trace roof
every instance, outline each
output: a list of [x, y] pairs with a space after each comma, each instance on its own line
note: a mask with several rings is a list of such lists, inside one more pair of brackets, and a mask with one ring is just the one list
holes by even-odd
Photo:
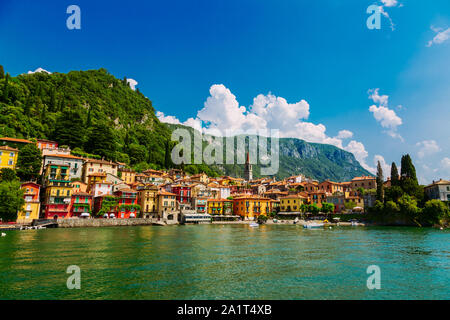
[[291, 194], [293, 195], [288, 195], [280, 198], [280, 200], [283, 199], [294, 199], [301, 198], [306, 199], [307, 197], [303, 195], [299, 194]]
[[5, 137], [1, 137], [0, 140], [3, 141], [7, 141], [21, 143], [32, 143], [34, 142], [24, 139], [15, 138]]
[[58, 143], [58, 142], [46, 139], [37, 139], [38, 142], [45, 142], [54, 143]]
[[12, 151], [16, 152], [20, 151], [18, 149], [10, 147], [6, 145], [2, 146], [0, 146], [0, 150]]
[[65, 158], [70, 159], [76, 159], [83, 160], [83, 158], [77, 156], [62, 154], [48, 154], [43, 157]]
[[359, 177], [356, 177], [351, 180], [354, 181], [358, 181], [371, 180], [375, 180], [376, 178], [377, 177], [369, 176], [363, 176]]
[[77, 192], [72, 194], [74, 195], [72, 196], [93, 196], [89, 193], [85, 192]]
[[271, 199], [263, 197], [250, 195], [246, 195], [248, 196], [240, 196], [232, 199], [235, 200], [242, 200], [246, 199], [253, 200], [267, 200], [267, 201], [271, 200]]
[[207, 199], [208, 202], [224, 202], [224, 201], [228, 202], [232, 202], [234, 200], [226, 199]]
[[126, 192], [137, 193], [137, 191], [130, 188], [123, 188], [125, 189], [120, 189], [116, 191], [116, 193], [121, 192]]
[[438, 181], [433, 181], [433, 183], [429, 185], [425, 186], [427, 187], [425, 188], [430, 187], [437, 185], [450, 185], [450, 181], [441, 179]]
[[36, 186], [40, 187], [40, 184], [37, 183], [32, 181], [27, 181], [22, 183], [21, 182], [21, 186], [32, 184]]
[[86, 159], [85, 159], [87, 163], [94, 163], [105, 164], [112, 165], [116, 165], [118, 164], [114, 162], [101, 159], [102, 160], [98, 159], [94, 159], [88, 158]]
[[158, 192], [158, 194], [163, 195], [177, 196], [176, 195], [176, 194], [161, 190]]

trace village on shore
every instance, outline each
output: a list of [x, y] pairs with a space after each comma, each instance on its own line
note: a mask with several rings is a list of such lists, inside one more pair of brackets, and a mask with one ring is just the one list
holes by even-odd
[[[216, 221], [254, 221], [262, 217], [271, 217], [276, 216], [291, 219], [307, 213], [317, 213], [321, 212], [330, 214], [355, 213], [363, 213], [375, 204], [377, 183], [376, 176], [361, 176], [345, 182], [335, 182], [328, 180], [320, 182], [300, 174], [278, 181], [273, 177], [253, 179], [252, 166], [247, 158], [243, 179], [228, 176], [210, 177], [204, 173], [189, 176], [180, 169], [160, 170], [147, 169], [139, 174], [122, 163], [73, 155], [68, 147], [61, 147], [54, 141], [39, 139], [35, 141], [4, 137], [0, 141], [0, 169], [5, 168], [16, 169], [17, 159], [20, 152], [20, 146], [35, 143], [42, 153], [41, 181], [21, 181], [21, 188], [24, 193], [25, 205], [18, 211], [16, 223], [27, 225], [38, 219], [125, 219], [146, 218], [169, 224], [178, 223], [198, 223]], [[440, 187], [448, 192], [447, 197], [450, 198], [450, 182], [442, 180], [425, 187], [425, 191], [431, 199], [449, 200], [441, 198]], [[383, 185], [390, 186], [389, 178]]]

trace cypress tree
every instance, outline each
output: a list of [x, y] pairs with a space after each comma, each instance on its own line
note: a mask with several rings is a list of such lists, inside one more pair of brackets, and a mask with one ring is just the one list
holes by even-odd
[[1, 64], [0, 67], [0, 79], [3, 79], [5, 77], [4, 70], [3, 66]]
[[391, 185], [394, 186], [398, 186], [399, 184], [399, 175], [397, 166], [396, 165], [394, 161], [391, 166]]
[[384, 180], [383, 172], [380, 161], [378, 161], [377, 168], [377, 176], [376, 180], [377, 184], [377, 193], [376, 197], [378, 201], [383, 202], [383, 198]]
[[401, 179], [410, 179], [416, 183], [418, 183], [417, 177], [416, 174], [416, 170], [408, 153], [407, 155], [402, 156], [401, 165]]

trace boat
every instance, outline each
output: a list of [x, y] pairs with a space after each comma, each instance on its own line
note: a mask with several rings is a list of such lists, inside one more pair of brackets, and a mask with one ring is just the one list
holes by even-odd
[[303, 227], [306, 228], [310, 229], [315, 228], [322, 228], [324, 225], [324, 223], [312, 222], [311, 222], [304, 224]]
[[252, 223], [251, 222], [249, 226], [252, 227], [259, 227], [259, 224], [255, 222]]

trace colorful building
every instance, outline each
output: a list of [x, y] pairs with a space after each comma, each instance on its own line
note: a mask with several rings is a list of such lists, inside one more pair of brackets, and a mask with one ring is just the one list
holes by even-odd
[[86, 184], [88, 180], [88, 176], [97, 173], [105, 173], [105, 174], [109, 173], [115, 176], [119, 175], [118, 174], [118, 164], [114, 162], [103, 160], [91, 159], [87, 159], [83, 165], [82, 174], [82, 179]]
[[376, 181], [376, 177], [370, 176], [362, 176], [360, 177], [356, 177], [351, 180], [351, 188], [354, 190], [356, 190], [360, 188], [367, 189], [376, 189], [377, 187]]
[[141, 208], [138, 204], [137, 199], [137, 191], [127, 188], [129, 189], [122, 189], [115, 192], [114, 194], [117, 198], [118, 202], [116, 212], [116, 218], [137, 218], [140, 213]]
[[58, 149], [58, 142], [53, 141], [44, 139], [37, 139], [37, 140], [36, 144], [38, 148], [42, 151], [45, 149]]
[[18, 149], [10, 147], [6, 145], [2, 145], [4, 146], [0, 146], [0, 169], [4, 168], [8, 168], [14, 170], [16, 169], [16, 167], [19, 151]]
[[176, 200], [181, 204], [191, 204], [191, 186], [185, 185], [177, 184], [172, 186], [172, 191], [176, 196]]
[[32, 182], [26, 182], [21, 184], [21, 188], [24, 192], [24, 197], [25, 203], [20, 211], [18, 212], [17, 223], [27, 223], [32, 222], [33, 219], [39, 219], [40, 207], [40, 185], [36, 183]]
[[217, 215], [232, 215], [233, 213], [233, 200], [221, 199], [208, 199], [207, 202], [207, 212], [208, 214]]
[[92, 211], [92, 195], [88, 193], [84, 192], [77, 192], [72, 194], [71, 200], [70, 211], [70, 217], [79, 217], [83, 215], [83, 216], [87, 214], [91, 215]]
[[66, 218], [69, 214], [70, 205], [73, 187], [71, 182], [69, 173], [70, 167], [66, 165], [49, 164], [45, 167], [44, 174], [45, 200], [44, 204], [45, 206], [45, 212], [44, 216], [46, 219], [57, 218]]
[[192, 199], [194, 199], [194, 209], [195, 209], [197, 213], [202, 214], [207, 212], [207, 204], [208, 198], [204, 197], [197, 197]]
[[308, 199], [308, 198], [300, 194], [291, 194], [293, 195], [288, 195], [280, 198], [280, 211], [283, 212], [301, 212], [300, 208], [302, 204], [306, 204]]
[[125, 183], [130, 185], [136, 182], [136, 172], [131, 169], [127, 168], [120, 168], [119, 171], [121, 176], [120, 177]]
[[43, 168], [50, 164], [61, 165], [65, 165], [70, 167], [70, 173], [71, 178], [81, 179], [82, 173], [83, 159], [79, 157], [71, 155], [63, 154], [48, 154], [43, 157]]
[[148, 185], [138, 190], [138, 201], [142, 211], [145, 218], [148, 218], [157, 215], [158, 211], [158, 192], [159, 190], [157, 186], [152, 185]]
[[252, 196], [248, 196], [244, 196], [238, 197], [233, 199], [233, 208], [234, 214], [240, 216], [246, 220], [255, 220], [260, 214], [267, 215], [272, 212], [271, 203], [271, 199], [267, 198]]
[[177, 196], [176, 194], [161, 190], [158, 194], [158, 214], [159, 218], [165, 219], [172, 220], [174, 215], [177, 211], [177, 202], [176, 198]]

